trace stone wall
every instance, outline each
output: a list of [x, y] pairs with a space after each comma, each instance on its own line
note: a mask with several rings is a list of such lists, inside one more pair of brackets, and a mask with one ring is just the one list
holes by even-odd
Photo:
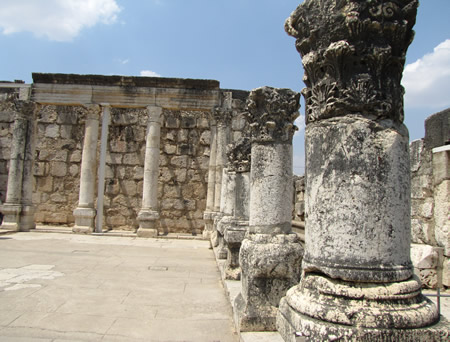
[[449, 240], [450, 188], [450, 179], [449, 168], [450, 150], [449, 144], [450, 109], [430, 116], [425, 123], [425, 139], [413, 141], [410, 146], [411, 166], [411, 211], [412, 247], [411, 256], [416, 272], [420, 277], [424, 287], [435, 288], [442, 279], [443, 286], [450, 287], [450, 245]]
[[74, 223], [74, 218], [72, 213], [76, 206], [78, 199], [80, 170], [84, 132], [84, 124], [86, 109], [80, 106], [48, 106], [41, 107], [37, 115], [37, 136], [35, 166], [34, 172], [35, 180], [33, 191], [33, 203], [36, 207], [35, 219], [38, 224], [45, 224], [69, 225]]
[[[160, 207], [160, 224], [162, 233], [188, 233], [197, 234], [204, 228], [203, 213], [206, 206], [207, 176], [209, 164], [210, 142], [210, 112], [197, 110], [193, 111], [163, 109], [161, 131], [160, 170], [158, 186], [158, 200]], [[75, 223], [73, 211], [77, 206], [79, 193], [81, 164], [85, 130], [85, 119], [87, 110], [84, 106], [41, 105], [37, 114], [37, 139], [33, 191], [33, 203], [36, 207], [36, 224], [64, 225], [71, 226]], [[113, 108], [111, 110], [111, 120], [108, 131], [106, 167], [103, 229], [135, 230], [139, 226], [137, 216], [141, 208], [148, 113], [146, 108]], [[4, 100], [0, 102], [0, 191], [5, 197], [8, 177], [8, 165], [14, 118], [14, 102]], [[230, 140], [234, 141], [240, 138], [246, 129], [246, 122], [242, 114], [247, 92], [233, 91], [233, 116]], [[97, 162], [99, 157], [102, 120], [100, 116], [99, 139], [97, 146]], [[95, 184], [95, 196], [97, 196], [97, 184]]]

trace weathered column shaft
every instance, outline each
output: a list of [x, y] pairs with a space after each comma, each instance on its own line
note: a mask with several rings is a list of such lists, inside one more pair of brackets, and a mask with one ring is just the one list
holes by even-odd
[[142, 208], [138, 216], [140, 226], [137, 233], [141, 237], [156, 237], [158, 234], [159, 217], [158, 206], [158, 189], [159, 167], [160, 141], [161, 120], [162, 108], [154, 106], [147, 106], [149, 116], [146, 140], [146, 144], [144, 168], [143, 195], [142, 204]]
[[94, 229], [95, 225], [94, 221], [96, 213], [94, 206], [94, 199], [96, 184], [97, 158], [97, 148], [99, 125], [99, 120], [101, 111], [101, 107], [98, 105], [92, 105], [87, 108], [85, 123], [85, 129], [80, 176], [80, 186], [78, 206], [74, 211], [75, 223], [73, 230], [76, 233], [91, 233]]
[[210, 129], [210, 155], [208, 173], [207, 201], [206, 202], [206, 212], [211, 212], [214, 210], [215, 190], [215, 174], [216, 166], [217, 138], [216, 136], [217, 132], [217, 125], [213, 122]]
[[17, 101], [16, 106], [15, 122], [13, 128], [13, 135], [9, 168], [6, 199], [2, 212], [5, 216], [3, 221], [2, 228], [24, 231], [35, 228], [34, 217], [34, 208], [32, 204], [32, 197], [33, 175], [35, 148], [36, 143], [35, 140], [36, 122], [35, 118], [36, 104], [31, 102]]
[[303, 275], [299, 285], [292, 288], [281, 302], [277, 326], [286, 341], [294, 341], [296, 332], [310, 340], [326, 340], [331, 336], [336, 339], [353, 341], [390, 340], [400, 341], [423, 340], [434, 335], [418, 329], [435, 323], [438, 317], [432, 303], [420, 294], [420, 282], [414, 277], [410, 257], [410, 178], [408, 132], [403, 123], [403, 89], [400, 85], [407, 47], [412, 41], [417, 4], [416, 0], [394, 1], [325, 1], [305, 0], [286, 22], [286, 32], [297, 38], [296, 47], [302, 56], [305, 73], [306, 129], [305, 133], [306, 169], [305, 209], [306, 213], [305, 254], [302, 267]]
[[275, 321], [278, 304], [281, 298], [291, 286], [300, 280], [300, 267], [303, 251], [296, 233], [291, 233], [292, 193], [292, 137], [296, 127], [292, 124], [298, 115], [300, 94], [287, 89], [278, 89], [263, 87], [252, 91], [247, 102], [252, 144], [251, 151], [249, 228], [240, 250], [240, 263], [242, 270], [241, 278], [242, 290], [234, 303], [236, 322], [240, 331], [268, 331], [275, 330]]

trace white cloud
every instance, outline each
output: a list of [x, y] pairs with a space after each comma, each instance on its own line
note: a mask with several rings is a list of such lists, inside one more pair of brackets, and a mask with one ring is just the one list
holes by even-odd
[[140, 76], [151, 77], [161, 77], [161, 75], [153, 71], [147, 70], [143, 70], [140, 72]]
[[0, 29], [4, 35], [20, 32], [31, 32], [38, 37], [46, 37], [51, 40], [60, 41], [69, 41], [76, 37], [83, 28], [91, 27], [99, 23], [110, 24], [115, 22], [120, 9], [115, 0], [9, 0], [0, 0]]
[[301, 115], [296, 119], [294, 123], [298, 128], [298, 130], [294, 133], [297, 134], [305, 129], [305, 116], [303, 114], [299, 114]]
[[425, 55], [413, 63], [409, 64], [405, 67], [402, 83], [406, 90], [405, 99], [405, 106], [410, 108], [417, 107], [437, 108], [450, 106], [450, 38], [435, 47], [433, 52]]

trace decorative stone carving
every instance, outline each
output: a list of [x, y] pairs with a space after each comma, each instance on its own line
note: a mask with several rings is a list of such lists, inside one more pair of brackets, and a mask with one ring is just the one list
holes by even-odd
[[298, 110], [300, 94], [288, 89], [277, 89], [269, 87], [263, 87], [255, 89], [251, 92], [247, 101], [247, 119], [250, 123], [250, 135], [253, 142], [291, 142], [293, 135], [297, 128], [294, 124], [295, 119], [299, 116]]
[[229, 145], [227, 152], [228, 163], [227, 166], [228, 170], [233, 171], [238, 173], [249, 172], [251, 163], [251, 143], [249, 137], [243, 137], [233, 144]]
[[235, 320], [239, 331], [266, 331], [275, 330], [275, 321], [278, 303], [281, 298], [291, 286], [300, 279], [300, 267], [303, 251], [296, 234], [291, 232], [292, 198], [293, 193], [292, 180], [292, 136], [295, 129], [293, 123], [298, 116], [299, 94], [287, 89], [277, 89], [264, 87], [252, 90], [248, 102], [248, 116], [251, 129], [252, 144], [251, 153], [249, 227], [241, 247], [239, 259], [242, 270], [241, 278], [242, 290], [234, 302]]
[[439, 320], [435, 306], [420, 293], [420, 280], [414, 277], [410, 256], [410, 173], [408, 149], [408, 132], [403, 123], [403, 89], [400, 83], [407, 49], [412, 40], [417, 6], [417, 0], [391, 1], [307, 0], [292, 13], [285, 26], [288, 33], [296, 38], [296, 47], [302, 57], [305, 73], [306, 126], [305, 135], [306, 162], [305, 231], [306, 248], [302, 266], [302, 279], [299, 285], [291, 289], [281, 301], [276, 326], [286, 341], [295, 341], [295, 332], [309, 340], [326, 340], [330, 338], [355, 341], [382, 340], [408, 341], [413, 339], [440, 341], [448, 332], [441, 334], [437, 330], [416, 329], [431, 326]]

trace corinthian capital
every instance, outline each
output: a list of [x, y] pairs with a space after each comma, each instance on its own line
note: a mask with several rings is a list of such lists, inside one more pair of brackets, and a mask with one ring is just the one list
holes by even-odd
[[263, 87], [252, 90], [247, 100], [247, 118], [250, 125], [250, 132], [252, 141], [267, 142], [275, 141], [280, 142], [290, 142], [294, 133], [297, 128], [294, 124], [295, 119], [300, 115], [298, 111], [300, 106], [299, 102], [300, 94], [289, 89], [280, 89], [268, 87]]
[[296, 47], [302, 57], [305, 71], [304, 79], [307, 89], [303, 92], [306, 102], [306, 123], [323, 119], [350, 114], [360, 114], [374, 119], [387, 118], [403, 122], [403, 98], [404, 90], [400, 83], [405, 61], [406, 51], [414, 36], [413, 30], [418, 4], [418, 0], [330, 0], [326, 1], [306, 0], [292, 14], [285, 22], [286, 33], [296, 38]]

